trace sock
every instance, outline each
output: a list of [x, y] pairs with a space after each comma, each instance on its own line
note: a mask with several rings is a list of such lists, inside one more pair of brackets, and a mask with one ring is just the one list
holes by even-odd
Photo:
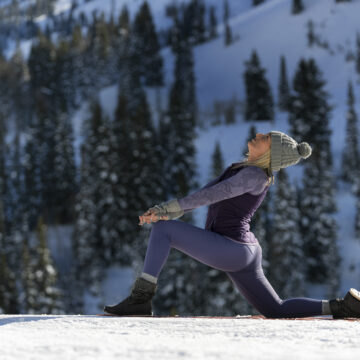
[[157, 277], [155, 277], [149, 274], [143, 272], [140, 277], [146, 280], [155, 284], [157, 283]]
[[322, 300], [322, 315], [332, 315], [329, 302], [328, 300]]

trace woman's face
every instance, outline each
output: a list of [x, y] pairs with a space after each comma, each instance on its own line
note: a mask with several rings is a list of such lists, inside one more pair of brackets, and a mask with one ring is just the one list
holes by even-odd
[[255, 138], [249, 141], [248, 143], [249, 157], [248, 155], [249, 160], [256, 160], [256, 159], [264, 154], [270, 149], [271, 145], [271, 137], [270, 133], [265, 134], [259, 133], [257, 133]]

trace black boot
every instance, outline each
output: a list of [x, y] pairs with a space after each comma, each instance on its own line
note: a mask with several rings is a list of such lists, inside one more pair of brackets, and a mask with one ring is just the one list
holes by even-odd
[[105, 306], [104, 311], [110, 314], [121, 316], [132, 315], [152, 315], [152, 305], [151, 300], [155, 293], [157, 287], [155, 283], [150, 282], [140, 277], [136, 279], [136, 280], [134, 285], [132, 289], [131, 295], [124, 300], [118, 304], [113, 306]]
[[348, 318], [349, 317], [356, 318], [360, 318], [360, 292], [353, 288], [351, 288], [343, 299], [334, 299], [329, 301], [331, 312], [334, 319]]

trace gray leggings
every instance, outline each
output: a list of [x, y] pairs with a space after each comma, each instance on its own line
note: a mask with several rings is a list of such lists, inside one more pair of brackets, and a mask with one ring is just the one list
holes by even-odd
[[263, 273], [262, 264], [262, 250], [260, 244], [247, 244], [237, 242], [212, 231], [207, 230], [176, 220], [170, 220], [153, 223], [143, 268], [143, 272], [158, 277], [168, 257], [171, 248], [174, 248], [211, 267], [225, 272], [249, 303], [263, 315], [270, 318], [295, 317], [302, 317], [322, 315], [322, 300], [307, 298], [294, 298], [283, 300], [279, 297]]

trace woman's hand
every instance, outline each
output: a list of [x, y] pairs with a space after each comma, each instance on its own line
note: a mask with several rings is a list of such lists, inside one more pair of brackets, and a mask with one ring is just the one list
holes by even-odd
[[154, 222], [156, 222], [160, 220], [166, 220], [170, 219], [165, 215], [159, 216], [154, 209], [148, 209], [143, 215], [139, 216], [140, 221], [139, 225], [141, 226], [145, 223], [151, 224], [149, 223]]

